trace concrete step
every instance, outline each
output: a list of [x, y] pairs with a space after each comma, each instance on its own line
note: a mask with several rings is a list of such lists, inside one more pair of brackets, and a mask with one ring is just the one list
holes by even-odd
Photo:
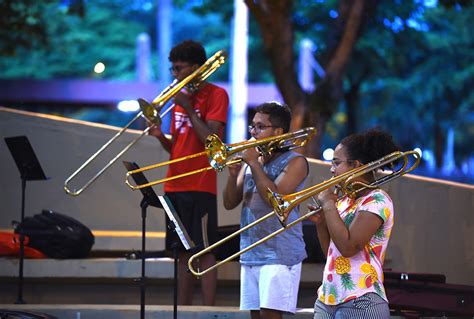
[[[0, 309], [4, 309], [26, 311], [34, 311], [44, 313], [55, 316], [59, 319], [121, 319], [140, 318], [140, 306], [132, 305], [110, 305], [106, 304], [98, 305], [58, 305], [54, 304], [44, 305], [33, 305], [29, 304], [17, 305], [0, 304]], [[220, 319], [248, 319], [250, 314], [246, 311], [241, 311], [236, 307], [227, 307], [189, 306], [179, 306], [176, 310], [176, 317], [182, 319], [205, 319], [209, 318]], [[173, 305], [157, 306], [151, 306], [145, 305], [144, 309], [146, 318], [162, 319], [170, 319], [174, 318], [175, 312]], [[312, 319], [314, 315], [312, 308], [300, 309], [293, 315], [287, 314], [283, 315], [283, 319]], [[439, 317], [417, 317], [392, 315], [392, 319], [416, 318], [423, 319], [433, 319]], [[456, 317], [444, 317], [453, 319]]]
[[[121, 319], [140, 318], [140, 306], [124, 305], [12, 305], [0, 305], [0, 309], [11, 309], [29, 311], [36, 311], [53, 315], [61, 319]], [[195, 306], [179, 306], [177, 309], [177, 318], [184, 319], [202, 319], [206, 318], [223, 319], [246, 319], [250, 317], [248, 311], [241, 311], [236, 307], [217, 307]], [[160, 319], [172, 319], [174, 315], [174, 311], [173, 306], [145, 306], [145, 316], [149, 318]], [[306, 319], [313, 318], [313, 309], [299, 309], [295, 315], [284, 315], [284, 318], [299, 319]]]
[[[22, 305], [14, 304], [18, 296], [18, 268], [19, 262], [17, 258], [0, 258], [0, 309], [13, 309], [42, 312], [54, 315], [62, 319], [107, 318], [140, 318], [140, 287], [133, 279], [140, 277], [141, 261], [122, 258], [98, 258], [58, 260], [50, 259], [35, 260], [27, 259], [24, 265], [23, 299], [28, 304]], [[178, 306], [179, 318], [236, 318], [249, 318], [248, 312], [239, 311], [240, 267], [238, 262], [229, 262], [218, 269], [218, 282], [215, 307], [202, 307], [202, 297], [198, 284], [195, 288], [194, 299], [195, 306]], [[173, 294], [174, 290], [173, 271], [173, 259], [167, 258], [147, 259], [147, 281], [145, 301], [146, 316], [156, 318], [173, 318]], [[299, 310], [295, 316], [285, 316], [285, 318], [304, 319], [313, 317], [312, 310], [323, 269], [323, 264], [304, 263], [297, 306]]]
[[[84, 259], [66, 259], [62, 260], [54, 259], [24, 259], [24, 278], [107, 278], [114, 279], [135, 278], [140, 276], [141, 272], [141, 260], [133, 260], [122, 258], [88, 258]], [[162, 279], [172, 279], [174, 275], [174, 259], [165, 257], [160, 258], [152, 258], [146, 260], [146, 276], [149, 278]], [[324, 265], [317, 263], [303, 263], [302, 271], [301, 282], [306, 283], [316, 283], [321, 281]], [[240, 281], [240, 265], [238, 261], [231, 261], [218, 268], [218, 280], [229, 280]], [[19, 260], [16, 258], [0, 258], [0, 278], [14, 278], [18, 276]]]
[[[28, 303], [45, 304], [117, 304], [130, 305], [139, 304], [139, 285], [133, 280], [140, 277], [141, 271], [141, 260], [130, 260], [123, 258], [88, 258], [86, 259], [75, 259], [59, 260], [51, 259], [25, 260], [23, 291], [24, 298]], [[174, 259], [164, 258], [147, 259], [146, 264], [147, 290], [146, 300], [152, 305], [168, 305], [173, 303], [174, 280]], [[216, 300], [216, 305], [238, 307], [240, 295], [240, 266], [238, 262], [230, 262], [219, 267]], [[15, 300], [18, 289], [18, 271], [19, 261], [15, 258], [0, 258], [0, 303], [9, 303]], [[303, 308], [312, 307], [321, 275], [323, 265], [318, 264], [304, 263], [298, 302], [298, 306]], [[200, 288], [198, 283], [195, 288], [194, 299], [194, 304], [198, 305], [202, 304]]]

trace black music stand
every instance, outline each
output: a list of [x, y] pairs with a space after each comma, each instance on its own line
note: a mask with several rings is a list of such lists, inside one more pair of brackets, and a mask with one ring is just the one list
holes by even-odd
[[[169, 224], [173, 229], [181, 240], [186, 249], [190, 249], [195, 246], [183, 226], [176, 212], [168, 198], [165, 196], [157, 196], [151, 187], [147, 187], [139, 189], [143, 193], [143, 198], [140, 204], [142, 211], [142, 233], [141, 270], [141, 278], [136, 281], [140, 282], [141, 299], [140, 306], [140, 318], [145, 319], [145, 293], [146, 285], [145, 268], [146, 248], [145, 244], [146, 238], [146, 207], [151, 206], [164, 209], [167, 215], [172, 222]], [[177, 244], [173, 249], [174, 253], [174, 318], [177, 319], [177, 289], [178, 249]], [[137, 185], [147, 184], [148, 181], [142, 172], [131, 175]], [[135, 170], [141, 168], [134, 162], [123, 161], [124, 166], [126, 167], [128, 171]]]
[[[24, 222], [25, 208], [25, 203], [26, 181], [37, 180], [45, 180], [49, 179], [45, 175], [30, 143], [26, 136], [17, 136], [15, 137], [6, 137], [5, 141], [9, 149], [20, 172], [22, 193], [21, 204], [21, 212], [20, 223]], [[24, 304], [23, 295], [23, 274], [24, 252], [24, 235], [22, 231], [20, 231], [20, 246], [18, 288], [18, 295], [16, 304]]]

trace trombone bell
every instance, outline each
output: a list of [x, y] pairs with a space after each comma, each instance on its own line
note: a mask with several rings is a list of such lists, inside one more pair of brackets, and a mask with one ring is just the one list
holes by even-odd
[[77, 189], [71, 189], [69, 183], [79, 174], [107, 148], [116, 140], [139, 118], [143, 116], [153, 124], [157, 125], [161, 124], [161, 118], [167, 114], [175, 105], [171, 105], [167, 110], [161, 112], [162, 108], [185, 86], [188, 86], [196, 88], [221, 66], [225, 61], [227, 56], [225, 51], [219, 50], [198, 69], [181, 81], [175, 80], [166, 88], [150, 103], [140, 97], [138, 100], [141, 110], [132, 120], [88, 159], [74, 172], [64, 181], [64, 189], [68, 195], [76, 196], [80, 194], [98, 178], [126, 152], [130, 148], [150, 130], [150, 127], [146, 128], [139, 136], [120, 151], [101, 169], [81, 187]]
[[220, 139], [217, 134], [210, 134], [206, 140], [205, 147], [207, 154], [210, 166], [216, 170], [220, 172], [226, 167], [226, 163], [228, 156], [228, 148]]
[[[309, 212], [286, 224], [286, 218], [294, 207], [300, 204], [305, 200], [310, 198], [322, 191], [336, 185], [342, 185], [342, 196], [348, 195], [352, 196], [356, 193], [368, 188], [374, 188], [409, 173], [417, 167], [421, 159], [419, 154], [415, 151], [409, 151], [405, 152], [394, 152], [380, 159], [347, 172], [343, 174], [293, 194], [283, 195], [274, 192], [268, 191], [269, 198], [275, 210], [265, 215], [199, 252], [190, 257], [188, 263], [188, 267], [191, 273], [196, 276], [201, 276], [211, 271], [257, 246], [273, 237], [290, 228], [320, 211], [321, 207]], [[232, 238], [275, 215], [285, 217], [279, 218], [282, 223], [283, 227], [271, 233], [245, 248], [218, 262], [206, 269], [202, 270], [195, 270], [192, 264], [193, 260], [209, 252], [223, 244]], [[390, 174], [369, 184], [360, 183], [356, 181], [352, 182], [355, 177], [361, 176], [395, 162], [400, 159], [404, 159], [401, 167]], [[411, 154], [415, 157], [415, 162], [410, 166], [408, 166], [408, 158]]]
[[[135, 190], [163, 183], [172, 180], [191, 175], [200, 173], [207, 170], [214, 169], [219, 172], [228, 166], [240, 162], [242, 159], [235, 156], [232, 159], [232, 156], [252, 147], [257, 147], [262, 155], [268, 155], [279, 149], [289, 150], [303, 146], [317, 133], [315, 127], [309, 127], [294, 132], [251, 141], [245, 141], [233, 144], [225, 145], [216, 134], [210, 134], [206, 139], [204, 152], [197, 153], [141, 168], [137, 170], [127, 172], [125, 182], [131, 189]], [[133, 174], [154, 169], [180, 161], [188, 160], [201, 155], [207, 155], [210, 166], [158, 180], [141, 185], [134, 185], [129, 181], [129, 177]]]
[[289, 202], [284, 200], [282, 195], [272, 191], [269, 187], [267, 190], [267, 197], [270, 202], [271, 206], [274, 208], [274, 212], [277, 216], [279, 220], [283, 227], [287, 227], [285, 222], [287, 218], [285, 214], [288, 208], [290, 203]]
[[[363, 165], [338, 176], [330, 178], [330, 179], [293, 194], [283, 195], [268, 190], [267, 195], [281, 223], [285, 228], [287, 218], [292, 209], [305, 200], [311, 198], [326, 189], [336, 186], [343, 196], [347, 196], [354, 197], [362, 191], [375, 188], [387, 183], [394, 179], [402, 176], [414, 170], [418, 165], [421, 159], [420, 155], [415, 151], [410, 151], [402, 152], [398, 151], [387, 155], [373, 162]], [[359, 177], [376, 171], [388, 165], [392, 165], [401, 159], [403, 160], [401, 166], [387, 175], [376, 179], [369, 184], [355, 180]], [[409, 156], [414, 156], [415, 162], [410, 166], [408, 166], [408, 160]]]
[[139, 105], [144, 117], [153, 124], [157, 125], [161, 125], [162, 120], [161, 119], [159, 110], [156, 109], [152, 104], [141, 98], [139, 98], [138, 101]]

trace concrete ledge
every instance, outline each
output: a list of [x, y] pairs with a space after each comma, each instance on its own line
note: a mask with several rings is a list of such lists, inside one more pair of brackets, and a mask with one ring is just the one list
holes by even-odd
[[[134, 305], [139, 304], [139, 288], [135, 279], [141, 276], [141, 260], [129, 260], [122, 258], [87, 258], [89, 259], [66, 260], [44, 259], [40, 260], [26, 259], [24, 265], [24, 295], [27, 302], [37, 304], [60, 304], [64, 305], [73, 304], [95, 304]], [[170, 258], [147, 259], [146, 265], [147, 289], [147, 303], [158, 305], [168, 305], [173, 304], [174, 260]], [[240, 266], [239, 262], [234, 261], [225, 264], [218, 268], [218, 276], [216, 306], [239, 306]], [[0, 303], [14, 302], [18, 284], [19, 262], [17, 258], [0, 258], [0, 293]], [[303, 308], [312, 307], [316, 290], [321, 279], [323, 264], [303, 264], [298, 306]], [[198, 305], [202, 304], [202, 299], [200, 286], [196, 284], [194, 304]], [[62, 318], [76, 318], [67, 316]]]
[[[67, 259], [63, 260], [51, 259], [25, 259], [24, 264], [24, 278], [74, 278], [78, 279], [95, 278], [104, 278], [117, 279], [136, 278], [140, 276], [141, 272], [141, 260], [130, 260], [123, 258], [90, 258], [86, 259]], [[146, 275], [149, 278], [164, 279], [171, 279], [174, 275], [174, 260], [170, 258], [155, 258], [146, 260]], [[324, 265], [313, 263], [303, 263], [301, 283], [314, 283], [321, 282]], [[236, 260], [225, 264], [218, 268], [218, 279], [223, 280], [240, 281], [240, 264]], [[19, 260], [16, 258], [0, 258], [0, 277], [9, 278], [18, 277]]]
[[[141, 231], [99, 230], [92, 230], [95, 242], [92, 248], [92, 254], [96, 251], [107, 251], [111, 252], [122, 251], [131, 251], [141, 249]], [[154, 250], [165, 250], [165, 232], [159, 232], [147, 231], [146, 236], [146, 243], [148, 247], [153, 247]], [[0, 228], [0, 232], [13, 233], [13, 229]]]
[[[139, 318], [140, 310], [140, 306], [124, 305], [0, 305], [0, 309], [31, 311], [41, 312], [56, 316], [61, 319], [65, 318], [78, 319], [84, 318], [91, 319], [120, 319]], [[217, 307], [195, 306], [179, 306], [177, 312], [179, 319], [201, 319], [205, 318], [224, 319], [247, 319], [250, 314], [246, 311], [241, 311], [236, 307]], [[156, 318], [164, 319], [173, 318], [173, 306], [145, 306], [146, 316]], [[313, 318], [313, 309], [299, 309], [295, 315], [285, 315], [284, 318], [300, 319]]]
[[[4, 305], [0, 304], [0, 309], [31, 311], [46, 313], [62, 319], [70, 318], [75, 319], [87, 318], [88, 319], [120, 319], [139, 318], [140, 312], [140, 306], [124, 305]], [[238, 307], [218, 307], [196, 306], [179, 306], [177, 310], [177, 317], [181, 319], [202, 319], [206, 318], [223, 319], [248, 319], [250, 314], [246, 311], [240, 311]], [[165, 319], [172, 319], [174, 314], [174, 310], [172, 305], [168, 306], [145, 306], [146, 317]], [[313, 308], [301, 308], [293, 315], [284, 315], [283, 318], [288, 319], [308, 319], [313, 318]], [[390, 316], [394, 319], [401, 319], [406, 318], [403, 316]], [[418, 317], [427, 319], [431, 317]]]

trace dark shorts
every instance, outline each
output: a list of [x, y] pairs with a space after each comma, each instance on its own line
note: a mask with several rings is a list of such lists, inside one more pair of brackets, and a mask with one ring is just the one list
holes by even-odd
[[[214, 243], [218, 240], [217, 224], [217, 197], [213, 194], [205, 192], [171, 192], [165, 194], [171, 201], [181, 221], [183, 226], [196, 246], [195, 251], [200, 250]], [[169, 220], [166, 216], [167, 227], [166, 234], [166, 250], [171, 251], [174, 243], [179, 241], [179, 250], [184, 251], [185, 249], [180, 240], [173, 231], [168, 228]]]

